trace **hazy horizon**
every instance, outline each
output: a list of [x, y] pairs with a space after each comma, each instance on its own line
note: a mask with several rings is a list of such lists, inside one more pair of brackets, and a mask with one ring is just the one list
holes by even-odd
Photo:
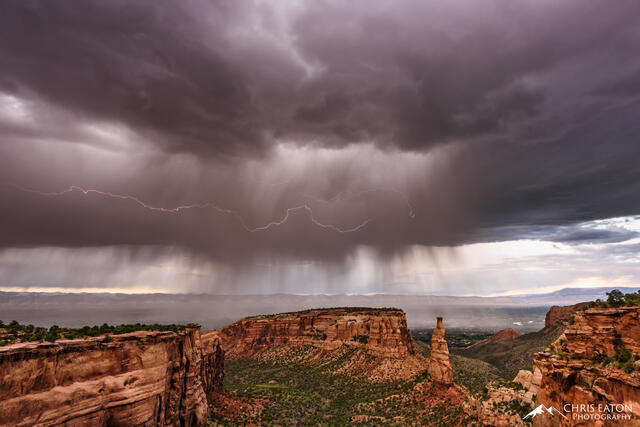
[[610, 288], [576, 289], [525, 297], [462, 297], [440, 296], [390, 295], [294, 295], [289, 294], [257, 295], [160, 294], [115, 294], [18, 292], [14, 293], [0, 292], [0, 320], [7, 321], [16, 320], [41, 326], [52, 326], [78, 327], [88, 325], [127, 323], [172, 323], [185, 324], [191, 322], [200, 323], [204, 330], [218, 329], [247, 316], [296, 311], [313, 308], [326, 308], [348, 306], [371, 307], [394, 307], [402, 309], [407, 313], [407, 325], [413, 329], [433, 328], [436, 316], [444, 316], [447, 327], [451, 329], [494, 331], [510, 328], [523, 332], [537, 331], [543, 327], [546, 313], [551, 305], [567, 305], [602, 298]]

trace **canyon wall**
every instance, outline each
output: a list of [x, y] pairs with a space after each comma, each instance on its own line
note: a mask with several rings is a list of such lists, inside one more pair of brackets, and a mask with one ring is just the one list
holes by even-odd
[[118, 425], [127, 426], [197, 426], [206, 425], [208, 414], [207, 395], [222, 389], [224, 354], [218, 342], [213, 339], [201, 340], [199, 325], [190, 324], [183, 332], [137, 332], [113, 336], [107, 340], [103, 337], [74, 340], [59, 340], [55, 343], [23, 343], [0, 348], [0, 425], [23, 426], [41, 425], [94, 426]]
[[564, 306], [552, 306], [546, 314], [545, 319], [545, 327], [543, 330], [547, 331], [560, 326], [565, 326], [568, 324], [566, 322], [569, 317], [578, 311], [583, 307], [585, 303], [579, 303], [574, 305]]
[[534, 426], [612, 425], [640, 426], [640, 361], [634, 361], [640, 354], [640, 307], [596, 308], [575, 312], [572, 323], [560, 337], [547, 351], [536, 354], [534, 361], [534, 372], [540, 372], [541, 376], [536, 405], [552, 406], [562, 412], [567, 418], [563, 418], [560, 414], [550, 415], [544, 412], [534, 418]]
[[246, 357], [259, 350], [270, 346], [287, 345], [291, 346], [310, 345], [326, 350], [333, 350], [343, 345], [363, 348], [372, 355], [385, 357], [400, 358], [416, 354], [415, 345], [407, 327], [405, 313], [395, 309], [375, 309], [338, 308], [334, 309], [321, 309], [246, 318], [225, 327], [213, 333], [205, 334], [207, 338], [214, 335], [219, 337], [223, 348], [229, 357]]

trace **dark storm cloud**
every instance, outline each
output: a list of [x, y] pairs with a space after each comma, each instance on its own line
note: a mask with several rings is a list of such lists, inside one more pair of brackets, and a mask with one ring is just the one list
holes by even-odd
[[[236, 154], [262, 147], [275, 137], [290, 138], [300, 143], [321, 142], [334, 145], [374, 141], [380, 144], [417, 149], [452, 140], [493, 135], [543, 114], [546, 81], [530, 78], [581, 57], [629, 47], [638, 6], [628, 2], [611, 9], [608, 3], [576, 4], [519, 7], [498, 1], [479, 6], [472, 3], [446, 8], [430, 2], [408, 2], [404, 6], [365, 2], [315, 2], [287, 13], [282, 24], [268, 4], [241, 2], [133, 2], [129, 1], [49, 2], [16, 1], [3, 3], [0, 18], [0, 54], [2, 58], [0, 85], [4, 90], [40, 97], [83, 116], [122, 121], [141, 131], [150, 130], [157, 139], [178, 150]], [[573, 31], [575, 20], [582, 20], [581, 31]], [[272, 31], [271, 39], [261, 33]]]
[[[91, 1], [84, 3], [64, 1], [57, 4], [29, 1], [4, 3], [0, 20], [0, 54], [2, 58], [0, 86], [9, 92], [33, 94], [82, 116], [96, 117], [124, 122], [142, 131], [149, 130], [162, 139], [197, 146], [212, 144], [220, 151], [233, 151], [235, 145], [258, 143], [260, 131], [252, 122], [255, 118], [242, 70], [238, 70], [221, 56], [225, 45], [211, 46], [201, 37], [204, 24], [194, 13], [166, 2]], [[211, 39], [216, 40], [216, 19], [224, 19], [222, 7], [210, 7], [207, 11], [213, 19], [209, 26]]]
[[[640, 156], [637, 91], [640, 62], [637, 31], [640, 4], [632, 2], [477, 2], [342, 2], [282, 3], [256, 2], [8, 1], [0, 5], [0, 180], [54, 192], [73, 184], [136, 196], [155, 207], [214, 200], [217, 206], [238, 212], [242, 217], [208, 208], [176, 213], [151, 211], [129, 200], [75, 192], [58, 197], [37, 195], [6, 184], [0, 190], [2, 246], [180, 246], [229, 262], [243, 262], [255, 255], [343, 260], [361, 243], [389, 255], [414, 244], [447, 245], [528, 237], [567, 242], [618, 241], [633, 237], [633, 233], [580, 229], [576, 224], [597, 219], [640, 214]], [[241, 221], [253, 229], [285, 217], [287, 208], [307, 204], [318, 222], [347, 229], [370, 220], [360, 232], [342, 233], [312, 224], [307, 210], [296, 210], [284, 225], [249, 233]], [[332, 199], [343, 191], [348, 197]]]

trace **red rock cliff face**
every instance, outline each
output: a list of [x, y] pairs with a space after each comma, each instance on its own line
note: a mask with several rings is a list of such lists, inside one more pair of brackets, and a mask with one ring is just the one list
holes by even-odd
[[209, 400], [212, 398], [212, 394], [217, 393], [222, 391], [224, 376], [224, 368], [225, 354], [217, 335], [210, 333], [206, 333], [201, 335], [203, 357], [202, 372], [204, 390]]
[[205, 426], [208, 414], [207, 393], [220, 389], [224, 356], [217, 342], [210, 341], [204, 350], [197, 325], [180, 332], [140, 332], [113, 336], [111, 342], [104, 342], [103, 337], [78, 340], [60, 340], [55, 343], [37, 343], [19, 344], [0, 348], [0, 425], [23, 426], [41, 425], [94, 426], [114, 425], [129, 426]]
[[598, 405], [620, 404], [629, 406], [632, 411], [622, 411], [630, 419], [602, 420], [586, 420], [574, 417], [574, 413], [581, 414], [590, 412], [579, 408], [569, 413], [564, 413], [568, 417], [539, 415], [534, 420], [534, 426], [559, 426], [588, 425], [611, 426], [640, 426], [640, 374], [637, 370], [627, 373], [613, 362], [606, 365], [593, 360], [595, 354], [599, 352], [611, 357], [623, 346], [632, 354], [640, 354], [640, 307], [624, 308], [592, 309], [575, 313], [573, 323], [553, 345], [554, 351], [537, 353], [534, 360], [534, 371], [542, 373], [536, 405], [553, 406], [562, 411], [565, 404], [594, 404], [596, 415]]
[[567, 318], [573, 314], [580, 310], [584, 303], [579, 303], [574, 305], [566, 306], [552, 306], [546, 314], [545, 319], [545, 331], [550, 329], [566, 323]]
[[278, 345], [310, 345], [327, 350], [332, 350], [344, 345], [359, 347], [376, 356], [400, 358], [415, 354], [415, 345], [407, 328], [405, 313], [400, 310], [352, 309], [319, 309], [268, 316], [260, 316], [243, 319], [216, 332], [221, 340], [222, 346], [229, 357], [245, 357], [262, 348]]

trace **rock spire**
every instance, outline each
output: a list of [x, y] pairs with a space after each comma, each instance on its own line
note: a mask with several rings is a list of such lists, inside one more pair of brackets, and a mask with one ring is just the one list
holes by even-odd
[[436, 382], [448, 385], [453, 384], [453, 375], [452, 368], [450, 363], [448, 347], [445, 337], [445, 330], [442, 317], [437, 317], [437, 325], [433, 332], [431, 343], [431, 351], [428, 363], [428, 372], [434, 382]]

